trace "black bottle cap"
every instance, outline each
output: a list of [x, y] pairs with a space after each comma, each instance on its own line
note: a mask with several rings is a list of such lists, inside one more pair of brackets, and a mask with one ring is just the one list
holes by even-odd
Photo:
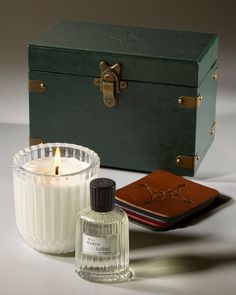
[[97, 212], [107, 212], [112, 211], [114, 207], [115, 195], [116, 184], [112, 179], [104, 178], [99, 178], [92, 180], [90, 183], [90, 201], [91, 209]]

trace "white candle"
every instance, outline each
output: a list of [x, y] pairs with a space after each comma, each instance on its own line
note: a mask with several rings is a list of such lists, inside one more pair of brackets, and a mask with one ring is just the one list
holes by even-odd
[[58, 175], [55, 175], [55, 157], [45, 157], [39, 159], [28, 161], [23, 166], [24, 175], [18, 173], [14, 173], [15, 208], [17, 227], [24, 241], [29, 245], [37, 250], [49, 253], [64, 253], [74, 251], [76, 217], [78, 212], [89, 205], [89, 181], [97, 175], [89, 175], [85, 173], [77, 173], [84, 171], [89, 168], [89, 163], [80, 161], [78, 159], [70, 157], [61, 157], [60, 162]]

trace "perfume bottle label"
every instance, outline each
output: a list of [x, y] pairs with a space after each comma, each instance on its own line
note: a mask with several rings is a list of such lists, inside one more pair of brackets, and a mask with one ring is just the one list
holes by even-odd
[[86, 235], [88, 234], [83, 234], [83, 250], [82, 250], [84, 254], [100, 256], [105, 255], [116, 255], [117, 253], [117, 236], [113, 236], [104, 238], [94, 236]]

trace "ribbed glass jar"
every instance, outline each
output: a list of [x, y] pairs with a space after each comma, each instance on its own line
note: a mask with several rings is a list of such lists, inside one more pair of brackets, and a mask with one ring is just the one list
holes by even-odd
[[76, 229], [76, 247], [75, 270], [84, 279], [91, 281], [103, 283], [112, 283], [126, 281], [130, 277], [129, 264], [129, 234], [128, 217], [124, 211], [115, 207], [111, 212], [96, 212], [90, 209], [83, 210], [78, 217]]
[[[32, 146], [14, 154], [13, 163], [14, 192], [15, 210], [17, 228], [23, 240], [30, 246], [40, 251], [48, 253], [65, 253], [74, 251], [76, 218], [77, 214], [89, 204], [89, 184], [91, 180], [97, 176], [100, 164], [99, 158], [97, 154], [87, 148], [73, 144], [61, 143], [49, 143]], [[62, 158], [77, 158], [81, 163], [81, 167], [87, 167], [81, 170], [70, 173], [59, 175], [44, 175], [42, 171], [34, 172], [29, 171], [24, 167], [31, 161], [53, 157], [58, 146], [60, 149]]]

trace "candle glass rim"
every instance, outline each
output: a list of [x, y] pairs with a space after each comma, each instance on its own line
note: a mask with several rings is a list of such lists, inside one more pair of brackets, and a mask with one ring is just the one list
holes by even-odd
[[[53, 143], [42, 143], [28, 147], [25, 148], [15, 153], [13, 157], [13, 168], [17, 168], [16, 169], [21, 171], [26, 174], [38, 176], [43, 177], [51, 177], [56, 179], [71, 176], [80, 175], [92, 169], [100, 166], [100, 159], [97, 153], [90, 149], [86, 147], [80, 145], [68, 143], [64, 143], [57, 142]], [[92, 161], [87, 167], [81, 170], [71, 173], [64, 174], [60, 175], [49, 175], [30, 171], [19, 165], [18, 160], [20, 158], [24, 157], [26, 154], [41, 148], [45, 148], [46, 147], [50, 148], [53, 147], [66, 147], [84, 151], [85, 152], [89, 153], [90, 156], [93, 156], [94, 159]], [[75, 157], [70, 157], [73, 158]]]

